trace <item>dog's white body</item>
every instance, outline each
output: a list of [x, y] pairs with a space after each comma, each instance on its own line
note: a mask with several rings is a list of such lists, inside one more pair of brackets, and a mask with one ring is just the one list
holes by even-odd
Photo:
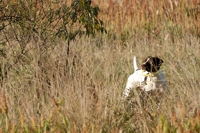
[[150, 73], [147, 71], [143, 70], [139, 70], [137, 65], [136, 58], [135, 56], [133, 61], [134, 69], [134, 73], [129, 76], [124, 93], [125, 97], [127, 97], [132, 89], [138, 88], [138, 87], [145, 91], [156, 90], [154, 89], [159, 89], [163, 90], [167, 88], [165, 77], [163, 72], [160, 70], [154, 74]]

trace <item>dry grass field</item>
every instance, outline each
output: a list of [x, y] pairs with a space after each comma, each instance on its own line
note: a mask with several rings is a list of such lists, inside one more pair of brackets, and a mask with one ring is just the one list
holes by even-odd
[[[78, 38], [72, 42], [69, 55], [66, 56], [67, 42], [60, 40], [56, 42], [46, 42], [55, 45], [54, 48], [47, 48], [44, 52], [40, 51], [39, 46], [40, 42], [30, 41], [27, 47], [31, 48], [28, 52], [23, 55], [19, 56], [17, 64], [15, 61], [17, 54], [20, 53], [18, 45], [14, 40], [1, 46], [0, 49], [6, 51], [6, 57], [0, 56], [1, 73], [0, 86], [0, 101], [1, 105], [0, 122], [0, 132], [4, 133], [31, 132], [36, 132], [40, 133], [55, 132], [62, 133], [66, 132], [73, 133], [127, 133], [131, 132], [156, 133], [200, 133], [200, 4], [198, 0], [153, 0], [149, 1], [141, 0], [94, 0], [92, 4], [96, 4], [101, 8], [100, 17], [104, 21], [108, 34], [98, 34], [94, 37], [86, 37]], [[125, 101], [122, 96], [128, 76], [133, 72], [133, 57], [135, 54], [138, 58], [138, 64], [141, 64], [142, 60], [149, 55], [161, 57], [164, 61], [162, 68], [166, 76], [168, 87], [168, 91], [161, 95], [155, 94], [143, 100], [139, 92], [135, 92], [129, 101]], [[8, 38], [2, 35], [1, 40]], [[6, 71], [6, 75], [3, 75], [3, 71]], [[65, 63], [68, 58], [68, 64]]]

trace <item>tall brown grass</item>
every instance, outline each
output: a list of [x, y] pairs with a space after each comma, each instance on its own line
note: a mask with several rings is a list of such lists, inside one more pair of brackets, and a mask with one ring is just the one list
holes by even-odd
[[[110, 0], [106, 1], [102, 0], [93, 0], [93, 3], [98, 5], [100, 8], [102, 12], [102, 18], [108, 22], [107, 24], [113, 26], [115, 31], [122, 31], [125, 29], [132, 29], [132, 31], [135, 27], [139, 27], [150, 24], [151, 25], [150, 30], [154, 31], [156, 35], [157, 34], [161, 31], [162, 31], [164, 27], [164, 23], [166, 23], [166, 21], [172, 21], [174, 25], [182, 25], [185, 29], [186, 31], [190, 29], [192, 27], [196, 29], [197, 27], [197, 31], [199, 35], [199, 24], [198, 26], [199, 18], [199, 10], [200, 2], [196, 0], [176, 0], [178, 1], [172, 0], [165, 1], [163, 0], [154, 0], [150, 1], [142, 0]], [[193, 20], [189, 20], [188, 16], [192, 16], [189, 18]], [[195, 19], [191, 18], [194, 17]], [[184, 13], [187, 12], [187, 14]]]
[[[146, 1], [123, 1], [119, 3], [111, 1], [93, 1], [102, 8], [102, 16], [108, 30], [108, 34], [100, 34], [95, 37], [86, 38], [77, 38], [76, 41], [72, 42], [70, 56], [66, 57], [66, 41], [59, 40], [53, 49], [48, 49], [44, 52], [40, 51], [38, 42], [31, 41], [27, 47], [35, 46], [21, 57], [19, 62], [15, 63], [15, 58], [19, 51], [18, 44], [14, 41], [10, 44], [6, 43], [3, 49], [6, 53], [6, 57], [1, 57], [1, 71], [8, 71], [1, 79], [1, 88], [0, 92], [2, 95], [1, 101], [0, 132], [70, 132], [74, 133], [79, 132], [87, 133], [104, 132], [156, 132], [160, 133], [169, 132], [200, 132], [200, 92], [199, 85], [200, 77], [199, 73], [200, 69], [200, 56], [199, 47], [200, 41], [199, 37], [200, 33], [199, 28], [199, 9], [197, 1], [170, 1], [163, 1], [155, 0], [151, 3]], [[163, 68], [168, 84], [168, 92], [161, 96], [150, 96], [144, 105], [138, 91], [129, 101], [124, 101], [122, 95], [126, 82], [127, 78], [133, 71], [133, 67], [132, 63], [133, 55], [137, 55], [139, 63], [148, 55], [153, 55], [161, 57], [164, 61]], [[65, 63], [67, 57], [68, 58], [70, 66]]]

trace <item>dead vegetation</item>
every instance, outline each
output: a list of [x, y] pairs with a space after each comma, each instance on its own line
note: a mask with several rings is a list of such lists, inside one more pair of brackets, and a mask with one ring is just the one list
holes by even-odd
[[[26, 45], [27, 52], [21, 54], [20, 43], [12, 38], [13, 33], [8, 31], [10, 36], [6, 36], [5, 31], [1, 31], [0, 60], [0, 82], [1, 88], [0, 92], [1, 96], [0, 103], [0, 132], [69, 132], [73, 133], [78, 132], [90, 133], [99, 132], [145, 132], [154, 133], [187, 132], [198, 133], [200, 130], [200, 92], [199, 85], [200, 77], [199, 73], [200, 69], [200, 60], [199, 43], [200, 45], [199, 5], [197, 0], [180, 0], [174, 1], [170, 0], [166, 1], [160, 0], [145, 1], [135, 0], [113, 1], [97, 0], [92, 2], [100, 7], [101, 11], [100, 16], [104, 22], [109, 34], [99, 34], [95, 37], [86, 37], [78, 38], [71, 43], [69, 56], [66, 56], [67, 46], [67, 42], [63, 40], [49, 41], [44, 42], [50, 47], [44, 47], [40, 50], [41, 41], [35, 41], [32, 37]], [[141, 100], [140, 92], [135, 91], [129, 101], [124, 101], [122, 95], [128, 75], [133, 72], [133, 67], [132, 63], [133, 55], [137, 55], [139, 61], [149, 55], [161, 57], [164, 61], [163, 68], [168, 84], [169, 91], [161, 97], [155, 95]], [[66, 64], [66, 58], [68, 59], [68, 64]]]

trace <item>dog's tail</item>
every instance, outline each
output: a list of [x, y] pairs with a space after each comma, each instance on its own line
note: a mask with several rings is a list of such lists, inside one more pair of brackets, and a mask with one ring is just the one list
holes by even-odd
[[137, 71], [138, 69], [136, 57], [135, 55], [133, 61], [134, 71]]

